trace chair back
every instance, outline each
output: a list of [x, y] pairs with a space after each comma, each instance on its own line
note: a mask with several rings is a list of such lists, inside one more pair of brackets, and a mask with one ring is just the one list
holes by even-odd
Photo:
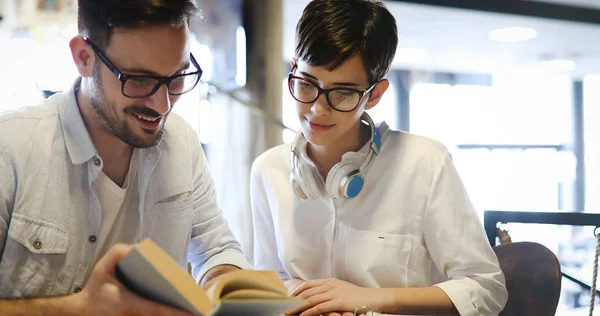
[[562, 279], [560, 265], [554, 253], [541, 244], [530, 242], [517, 242], [500, 245], [493, 248], [498, 258], [502, 270], [505, 276], [508, 295], [508, 302], [500, 315], [513, 316], [551, 316], [555, 315], [560, 295]]

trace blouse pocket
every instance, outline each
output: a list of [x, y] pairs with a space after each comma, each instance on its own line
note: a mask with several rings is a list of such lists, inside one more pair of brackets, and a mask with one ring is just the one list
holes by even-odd
[[346, 272], [346, 277], [350, 282], [360, 286], [377, 287], [405, 287], [408, 283], [408, 275], [409, 269], [408, 265], [412, 246], [412, 235], [402, 235], [363, 230], [350, 228], [346, 246], [345, 258]]

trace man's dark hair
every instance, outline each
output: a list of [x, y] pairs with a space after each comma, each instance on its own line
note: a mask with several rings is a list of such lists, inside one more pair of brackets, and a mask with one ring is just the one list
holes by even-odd
[[115, 27], [135, 27], [139, 25], [160, 25], [164, 24], [169, 25], [179, 26], [185, 23], [190, 23], [190, 18], [199, 12], [194, 0], [78, 0], [78, 29], [80, 34], [85, 35], [91, 38], [98, 47], [105, 48], [109, 43]]
[[305, 8], [296, 29], [296, 57], [306, 62], [312, 66], [328, 66], [329, 71], [335, 69], [354, 56], [360, 55], [369, 77], [370, 85], [382, 79], [388, 72], [396, 51], [398, 40], [396, 22], [393, 16], [381, 1], [367, 0], [313, 0]]

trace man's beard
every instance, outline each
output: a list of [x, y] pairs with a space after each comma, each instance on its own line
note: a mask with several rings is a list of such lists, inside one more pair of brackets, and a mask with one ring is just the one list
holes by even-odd
[[[135, 148], [146, 148], [154, 146], [159, 143], [163, 136], [163, 127], [166, 116], [162, 118], [163, 121], [157, 132], [153, 132], [154, 137], [148, 140], [138, 136], [127, 123], [125, 119], [120, 121], [116, 111], [117, 106], [113, 103], [109, 103], [105, 95], [104, 91], [100, 85], [100, 77], [99, 70], [94, 69], [94, 89], [95, 93], [91, 96], [90, 100], [92, 107], [98, 116], [113, 135], [125, 143]], [[132, 105], [124, 108], [123, 112], [126, 116], [135, 113], [154, 117], [160, 116], [160, 114], [153, 110], [141, 105]]]

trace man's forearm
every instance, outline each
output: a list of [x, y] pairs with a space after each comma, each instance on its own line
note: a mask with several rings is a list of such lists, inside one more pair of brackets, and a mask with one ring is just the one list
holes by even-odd
[[212, 268], [201, 278], [200, 283], [202, 285], [204, 285], [214, 279], [222, 275], [233, 271], [240, 270], [240, 268], [236, 266], [227, 264], [222, 264], [224, 265], [219, 265]]
[[61, 297], [29, 299], [0, 300], [0, 315], [7, 316], [55, 316], [63, 315], [65, 316], [78, 315], [78, 306], [75, 306], [71, 297], [65, 296]]

